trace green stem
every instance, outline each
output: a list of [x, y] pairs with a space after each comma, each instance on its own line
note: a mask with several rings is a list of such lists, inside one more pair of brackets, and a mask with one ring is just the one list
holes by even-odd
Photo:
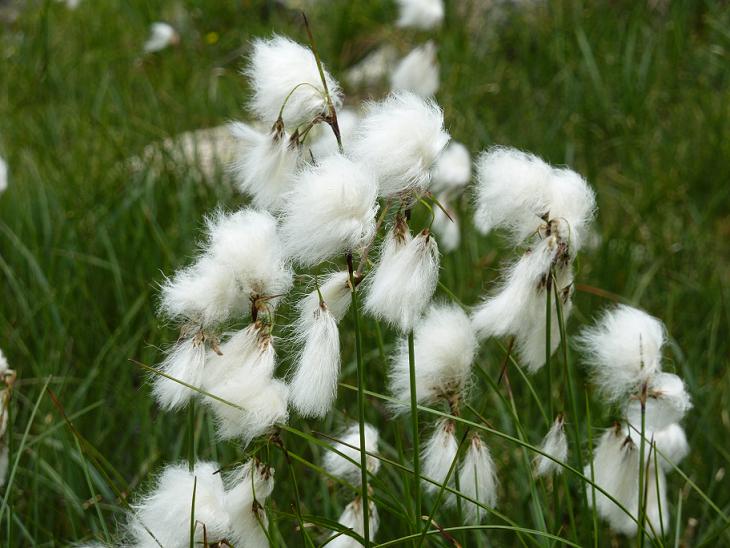
[[545, 349], [545, 361], [547, 373], [548, 405], [550, 419], [554, 419], [553, 396], [551, 362], [552, 346], [551, 342], [552, 326], [552, 309], [551, 311], [552, 296], [550, 288], [551, 278], [549, 278], [547, 282], [546, 293], [546, 326]]
[[196, 456], [195, 455], [195, 423], [196, 419], [195, 414], [195, 402], [191, 400], [188, 407], [187, 446], [188, 455], [187, 456], [189, 471], [193, 472], [195, 465]]
[[416, 521], [416, 531], [420, 531], [421, 520], [420, 465], [419, 431], [418, 410], [418, 406], [416, 385], [415, 355], [413, 330], [411, 330], [408, 335], [409, 372], [410, 380], [411, 425], [412, 429], [413, 462], [414, 474], [415, 478], [414, 489]]
[[352, 256], [348, 255], [347, 259], [350, 279], [352, 299], [351, 307], [355, 331], [355, 339], [358, 382], [358, 411], [361, 466], [361, 492], [363, 508], [363, 536], [366, 548], [370, 547], [369, 501], [367, 457], [365, 439], [365, 372], [363, 356], [359, 313], [358, 296], [352, 264]]
[[644, 531], [645, 516], [644, 477], [644, 467], [645, 441], [644, 437], [645, 433], [645, 420], [646, 408], [645, 404], [646, 386], [642, 387], [641, 404], [641, 433], [639, 459], [639, 477], [638, 522], [639, 520], [638, 544], [640, 548], [644, 547], [645, 538]]
[[[588, 444], [590, 459], [590, 478], [592, 482], [595, 482], [595, 473], [593, 453], [593, 444], [592, 423], [589, 400], [586, 393], [586, 409]], [[596, 503], [596, 490], [591, 485], [591, 507], [592, 511], [594, 548], [598, 548], [599, 539], [598, 518]]]

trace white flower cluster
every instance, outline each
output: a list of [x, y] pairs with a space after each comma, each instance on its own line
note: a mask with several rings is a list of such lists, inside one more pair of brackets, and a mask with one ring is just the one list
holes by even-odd
[[[578, 340], [585, 351], [591, 379], [607, 403], [619, 405], [625, 420], [604, 433], [595, 448], [592, 465], [585, 466], [584, 474], [612, 496], [619, 505], [597, 490], [589, 490], [589, 504], [595, 498], [596, 510], [615, 530], [630, 536], [636, 534], [639, 517], [639, 486], [640, 468], [644, 468], [644, 509], [648, 531], [658, 538], [669, 525], [665, 474], [688, 454], [689, 448], [684, 431], [679, 423], [691, 406], [690, 398], [681, 379], [676, 375], [661, 371], [661, 353], [665, 340], [665, 328], [659, 320], [638, 309], [621, 305], [605, 312], [594, 326], [584, 329]], [[640, 460], [643, 430], [644, 436], [644, 462]]]
[[9, 363], [0, 348], [0, 382], [2, 386], [0, 390], [0, 488], [4, 485], [8, 468], [8, 461], [9, 457], [8, 450], [8, 441], [5, 436], [8, 426], [9, 408], [13, 388], [16, 378], [16, 372], [9, 367]]
[[160, 474], [153, 489], [133, 504], [126, 526], [127, 543], [140, 548], [157, 547], [182, 548], [190, 545], [191, 530], [195, 544], [228, 545], [246, 548], [266, 548], [270, 545], [267, 534], [268, 520], [263, 508], [274, 487], [274, 472], [264, 464], [251, 460], [229, 474], [224, 481], [220, 474], [218, 465], [213, 462], [198, 462], [192, 471], [184, 464], [169, 465]]
[[554, 300], [550, 293], [554, 290], [561, 300], [551, 305], [551, 353], [557, 348], [561, 340], [557, 311], [560, 304], [566, 321], [570, 312], [573, 279], [572, 264], [590, 225], [595, 207], [594, 193], [583, 178], [569, 169], [552, 167], [535, 156], [512, 149], [498, 147], [483, 153], [477, 161], [477, 190], [475, 224], [485, 234], [497, 228], [505, 229], [513, 246], [527, 245], [527, 250], [504, 272], [502, 284], [475, 309], [472, 320], [481, 338], [512, 335], [522, 364], [533, 373], [544, 365], [546, 358], [545, 344], [547, 327], [546, 298]]

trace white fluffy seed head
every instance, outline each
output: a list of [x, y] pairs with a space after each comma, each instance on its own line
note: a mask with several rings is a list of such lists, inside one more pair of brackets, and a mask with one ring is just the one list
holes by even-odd
[[190, 535], [190, 520], [193, 503], [193, 491], [195, 488], [195, 502], [194, 515], [197, 523], [194, 536], [196, 544], [203, 542], [204, 532], [204, 523], [208, 541], [212, 542], [225, 539], [229, 531], [230, 523], [224, 500], [225, 493], [221, 475], [217, 474], [218, 464], [211, 462], [197, 462], [191, 474], [186, 464], [168, 465], [158, 477], [154, 489], [133, 505], [126, 528], [127, 535], [134, 546], [149, 548], [161, 546], [170, 547], [181, 547], [189, 545]]
[[475, 222], [477, 228], [485, 234], [496, 228], [506, 229], [513, 244], [517, 245], [546, 225], [544, 216], [553, 221], [556, 226], [553, 230], [568, 244], [573, 255], [579, 248], [593, 218], [595, 207], [595, 197], [592, 190], [581, 176], [571, 170], [554, 168], [536, 156], [512, 148], [496, 147], [481, 154], [476, 162], [477, 178]]
[[282, 295], [288, 292], [292, 284], [292, 270], [288, 264], [278, 235], [276, 221], [269, 213], [248, 209], [229, 214], [218, 212], [206, 219], [207, 237], [201, 254], [193, 264], [178, 271], [172, 278], [165, 281], [162, 287], [160, 311], [170, 319], [181, 321], [189, 321], [208, 329], [236, 316], [243, 316], [250, 310], [252, 298], [261, 297], [275, 297], [266, 300], [266, 306], [271, 307], [276, 305]]
[[399, 17], [397, 23], [399, 27], [413, 28], [423, 30], [429, 30], [438, 27], [441, 23], [444, 17], [444, 11], [443, 0], [397, 0], [399, 8]]
[[337, 386], [340, 369], [340, 345], [337, 321], [324, 303], [312, 312], [312, 317], [298, 334], [303, 346], [297, 358], [294, 372], [290, 381], [290, 402], [302, 417], [324, 417], [331, 409], [337, 394]]
[[[319, 124], [310, 131], [310, 141], [307, 146], [315, 160], [319, 161], [328, 156], [339, 153], [339, 147], [335, 136], [330, 126], [326, 124]], [[337, 111], [337, 117], [341, 140], [346, 151], [360, 120], [360, 114], [354, 109], [345, 107]]]
[[236, 122], [229, 125], [230, 132], [236, 141], [234, 161], [232, 167], [238, 188], [241, 192], [250, 196], [255, 207], [275, 212], [283, 206], [283, 196], [291, 189], [294, 176], [302, 160], [300, 148], [291, 142], [290, 137], [286, 132], [264, 132], [242, 122]]
[[[345, 509], [337, 521], [344, 527], [351, 530], [362, 537], [364, 534], [364, 511], [361, 498], [357, 497], [354, 501], [347, 505]], [[359, 548], [363, 545], [352, 537], [345, 534], [340, 534], [335, 539], [326, 543], [326, 547], [341, 548]], [[369, 540], [373, 541], [377, 533], [379, 526], [379, 519], [377, 508], [371, 499], [369, 501]]]
[[577, 338], [578, 344], [582, 347], [592, 380], [608, 402], [623, 402], [631, 395], [637, 393], [641, 386], [661, 370], [661, 352], [665, 339], [665, 330], [663, 324], [657, 319], [638, 309], [623, 304], [604, 312], [594, 326], [584, 329]]
[[471, 167], [471, 156], [466, 146], [459, 142], [452, 140], [446, 147], [437, 159], [431, 171], [431, 182], [430, 189], [435, 193], [447, 193], [447, 195], [457, 191], [465, 187], [471, 179], [472, 168]]
[[394, 227], [386, 236], [382, 246], [379, 260], [374, 270], [365, 280], [366, 295], [365, 300], [365, 309], [376, 318], [382, 319], [404, 332], [411, 330], [431, 300], [438, 281], [440, 257], [435, 239], [426, 228], [413, 238], [404, 223], [399, 219]]
[[227, 477], [227, 481], [230, 486], [225, 494], [225, 504], [230, 517], [231, 529], [231, 535], [229, 539], [235, 546], [240, 546], [244, 548], [268, 548], [269, 544], [265, 531], [269, 523], [263, 507], [274, 486], [274, 470], [262, 463], [251, 460], [235, 470]]
[[435, 96], [439, 88], [439, 65], [437, 59], [437, 49], [434, 41], [428, 41], [425, 45], [416, 47], [402, 59], [397, 64], [391, 76], [391, 89], [396, 92], [401, 91], [411, 92], [421, 97], [427, 98]]
[[320, 295], [336, 322], [342, 321], [351, 304], [352, 296], [348, 271], [342, 271], [329, 274], [320, 279], [319, 292], [315, 289], [297, 303], [299, 316], [296, 328], [298, 332], [307, 330], [315, 318], [315, 312], [320, 308]]
[[[497, 500], [497, 490], [498, 484], [494, 463], [487, 445], [475, 434], [471, 439], [469, 447], [460, 465], [458, 473], [459, 486], [461, 493], [489, 508], [495, 507]], [[482, 522], [486, 517], [488, 513], [485, 509], [470, 501], [463, 499], [461, 504], [464, 512], [465, 521], [470, 524], [477, 524]]]
[[672, 464], [677, 465], [688, 455], [690, 449], [685, 432], [681, 426], [677, 424], [671, 424], [664, 429], [653, 433], [653, 438], [658, 450], [658, 456], [659, 462], [663, 469], [668, 472], [674, 469]]
[[438, 197], [439, 201], [449, 213], [448, 217], [441, 208], [434, 206], [434, 219], [432, 225], [432, 229], [438, 237], [439, 247], [443, 252], [448, 253], [455, 251], [458, 247], [460, 242], [460, 228], [459, 219], [455, 211], [448, 204], [443, 195]]
[[[356, 485], [361, 485], [361, 473], [360, 464], [361, 460], [360, 443], [360, 433], [358, 424], [353, 424], [339, 436], [339, 441], [334, 444], [334, 449], [343, 455], [330, 450], [326, 453], [324, 459], [324, 468], [332, 475]], [[375, 426], [365, 423], [365, 452], [370, 453], [378, 453], [379, 434]], [[367, 466], [369, 473], [376, 474], [380, 467], [380, 461], [377, 457], [367, 454]]]
[[0, 348], [0, 377], [4, 377], [4, 376], [10, 369], [9, 363], [6, 357]]
[[0, 193], [4, 192], [8, 186], [8, 169], [6, 161], [0, 156]]
[[[444, 418], [438, 421], [434, 429], [424, 445], [421, 454], [422, 465], [421, 470], [423, 476], [439, 483], [435, 484], [424, 480], [423, 485], [426, 492], [434, 494], [439, 492], [453, 463], [456, 458], [458, 450], [458, 443], [455, 436], [455, 425], [453, 421]], [[448, 486], [453, 486], [453, 472], [449, 479]]]
[[[293, 129], [302, 124], [309, 122], [319, 115], [326, 114], [328, 108], [323, 86], [313, 53], [309, 48], [304, 47], [285, 37], [275, 36], [270, 39], [257, 39], [253, 41], [249, 63], [244, 73], [250, 78], [253, 95], [250, 106], [253, 112], [266, 124], [274, 125], [286, 100], [282, 118], [287, 128]], [[324, 70], [327, 86], [335, 108], [341, 106], [341, 92], [339, 84]]]
[[[540, 448], [543, 452], [557, 460], [563, 462], [567, 462], [568, 450], [568, 444], [564, 426], [564, 417], [561, 413], [556, 419], [552, 426], [542, 441]], [[543, 455], [539, 454], [534, 459], [536, 477], [547, 476], [554, 473], [559, 475], [563, 469], [559, 464]]]
[[[472, 314], [472, 322], [479, 338], [499, 337], [513, 334], [520, 363], [533, 373], [540, 369], [545, 363], [545, 345], [547, 326], [546, 317], [547, 281], [550, 275], [551, 265], [555, 265], [562, 247], [558, 243], [557, 239], [551, 236], [545, 238], [504, 271], [502, 284], [489, 296], [475, 308]], [[555, 266], [555, 280], [563, 309], [564, 320], [567, 321], [571, 311], [571, 301], [573, 274], [570, 266]], [[556, 350], [560, 342], [560, 332], [554, 291], [551, 287], [551, 353]]]
[[[477, 349], [477, 340], [468, 317], [458, 306], [450, 304], [433, 304], [416, 326], [414, 332], [415, 367], [416, 379], [416, 396], [419, 403], [432, 404], [442, 400], [455, 403], [464, 397], [470, 377], [472, 363]], [[408, 345], [406, 341], [401, 341], [400, 347], [389, 374], [389, 389], [397, 401], [391, 404], [396, 412], [404, 412], [409, 409], [410, 395], [410, 373]]]
[[[663, 430], [672, 424], [681, 421], [685, 414], [691, 409], [692, 405], [690, 397], [681, 378], [673, 374], [660, 372], [652, 376], [648, 385], [645, 413], [645, 429], [654, 432]], [[629, 423], [637, 429], [641, 429], [641, 402], [633, 399], [626, 407], [625, 415]]]
[[176, 380], [195, 387], [201, 387], [206, 356], [205, 344], [193, 337], [178, 340], [166, 353], [165, 358], [160, 367], [162, 372], [175, 380], [170, 379], [161, 375], [155, 375], [153, 379], [153, 394], [160, 406], [166, 410], [178, 409], [184, 406], [197, 393]]
[[163, 22], [153, 22], [150, 27], [150, 34], [148, 39], [144, 45], [144, 51], [147, 53], [151, 53], [161, 51], [169, 46], [179, 42], [179, 36], [175, 30], [170, 24]]
[[290, 256], [303, 265], [311, 266], [366, 244], [374, 234], [377, 209], [377, 182], [364, 166], [337, 153], [324, 159], [317, 165], [306, 168], [297, 177], [292, 191], [286, 196], [282, 220], [282, 236]]
[[215, 414], [219, 439], [240, 437], [246, 443], [270, 430], [277, 422], [286, 422], [289, 392], [286, 384], [272, 377], [276, 362], [276, 355], [269, 335], [257, 324], [230, 335], [220, 346], [220, 354], [209, 352], [204, 373], [203, 389], [219, 399], [203, 396], [203, 401]]
[[362, 121], [355, 133], [348, 151], [353, 157], [363, 162], [378, 180], [380, 195], [387, 196], [411, 190], [425, 190], [430, 180], [430, 170], [434, 162], [450, 138], [443, 126], [443, 112], [433, 101], [424, 99], [410, 92], [400, 92], [391, 94], [381, 102], [370, 104]]

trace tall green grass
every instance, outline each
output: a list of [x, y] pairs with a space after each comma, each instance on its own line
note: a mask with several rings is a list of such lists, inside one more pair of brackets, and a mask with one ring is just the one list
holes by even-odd
[[[204, 182], [193, 168], [129, 174], [119, 166], [149, 143], [180, 132], [245, 116], [246, 84], [237, 72], [249, 38], [277, 31], [307, 42], [299, 16], [270, 2], [232, 2], [224, 6], [191, 0], [162, 6], [155, 3], [88, 1], [72, 13], [56, 2], [29, 0], [14, 23], [0, 26], [0, 149], [11, 169], [11, 188], [0, 197], [0, 345], [20, 376], [14, 395], [10, 473], [2, 498], [0, 536], [6, 544], [45, 546], [112, 536], [126, 509], [125, 498], [147, 487], [152, 473], [165, 463], [187, 458], [186, 416], [160, 413], [150, 397], [143, 365], [159, 362], [160, 348], [177, 336], [155, 316], [157, 283], [194, 254], [203, 214], [220, 204], [232, 209], [244, 201], [219, 179]], [[598, 191], [600, 244], [579, 258], [578, 289], [567, 337], [613, 299], [641, 306], [666, 322], [671, 338], [666, 363], [686, 380], [696, 406], [685, 421], [692, 452], [668, 482], [671, 522], [661, 543], [722, 544], [730, 542], [730, 499], [724, 478], [729, 460], [730, 401], [728, 325], [730, 123], [730, 14], [723, 2], [678, 1], [654, 9], [646, 2], [583, 2], [568, 0], [526, 10], [504, 9], [499, 16], [479, 2], [449, 2], [446, 24], [437, 34], [443, 81], [439, 96], [451, 134], [475, 152], [493, 144], [515, 145], [582, 172]], [[449, 545], [451, 536], [466, 546], [555, 544], [607, 545], [613, 534], [586, 508], [582, 480], [568, 470], [551, 485], [532, 480], [529, 461], [553, 417], [546, 416], [547, 371], [528, 378], [504, 352], [508, 341], [485, 344], [476, 365], [471, 407], [458, 422], [458, 436], [477, 430], [490, 446], [501, 477], [500, 502], [482, 528], [463, 527], [458, 509], [436, 508], [433, 518], [448, 534], [429, 528], [423, 545]], [[270, 509], [275, 544], [303, 545], [299, 522], [312, 523], [304, 532], [316, 541], [355, 492], [325, 476], [319, 465], [328, 439], [347, 420], [357, 420], [355, 333], [351, 319], [342, 323], [343, 369], [336, 413], [320, 422], [295, 419], [280, 434], [291, 461], [274, 445], [267, 448], [279, 482]], [[366, 394], [365, 419], [381, 428], [382, 471], [369, 479], [382, 521], [377, 540], [399, 546], [423, 537], [414, 524], [411, 423], [387, 416], [384, 375], [397, 335], [367, 318], [360, 318]], [[308, 12], [321, 57], [338, 74], [384, 39], [402, 48], [427, 37], [394, 29], [394, 5], [379, 1], [334, 3]], [[443, 258], [440, 297], [473, 304], [495, 279], [506, 249], [499, 237], [476, 237], [464, 199], [461, 250]], [[583, 456], [616, 415], [593, 398], [577, 357], [566, 348], [552, 357], [555, 410], [567, 410], [570, 430], [580, 421]], [[230, 464], [244, 457], [235, 443], [215, 443], [210, 415], [196, 413], [197, 457]], [[181, 46], [144, 59], [140, 55], [149, 22], [170, 19], [182, 30]], [[570, 358], [575, 405], [561, 379]], [[422, 424], [430, 423], [440, 412], [421, 407]], [[422, 513], [430, 516], [436, 499], [424, 498]], [[290, 484], [290, 474], [297, 478], [297, 507]], [[574, 445], [568, 465], [579, 467]], [[496, 382], [506, 361], [506, 377]]]

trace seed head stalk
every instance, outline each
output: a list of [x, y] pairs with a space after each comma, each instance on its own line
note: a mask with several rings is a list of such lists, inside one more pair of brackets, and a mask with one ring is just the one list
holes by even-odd
[[643, 383], [642, 389], [640, 397], [641, 409], [641, 431], [639, 457], [639, 484], [638, 515], [639, 521], [638, 544], [640, 548], [643, 548], [645, 542], [644, 527], [646, 515], [645, 506], [645, 490], [644, 473], [645, 469], [644, 465], [645, 447], [645, 431], [647, 384]]
[[358, 297], [356, 282], [353, 267], [352, 254], [347, 254], [347, 262], [351, 289], [352, 301], [351, 306], [355, 332], [355, 340], [358, 381], [358, 414], [360, 443], [361, 493], [363, 508], [363, 535], [366, 548], [370, 546], [369, 502], [368, 479], [367, 457], [365, 439], [365, 375], [360, 325]]
[[416, 527], [416, 531], [420, 530], [421, 519], [420, 469], [419, 425], [418, 416], [418, 407], [416, 387], [415, 354], [413, 329], [408, 333], [408, 347], [410, 391], [411, 417], [412, 438], [413, 452], [413, 463], [415, 482], [414, 486]]

